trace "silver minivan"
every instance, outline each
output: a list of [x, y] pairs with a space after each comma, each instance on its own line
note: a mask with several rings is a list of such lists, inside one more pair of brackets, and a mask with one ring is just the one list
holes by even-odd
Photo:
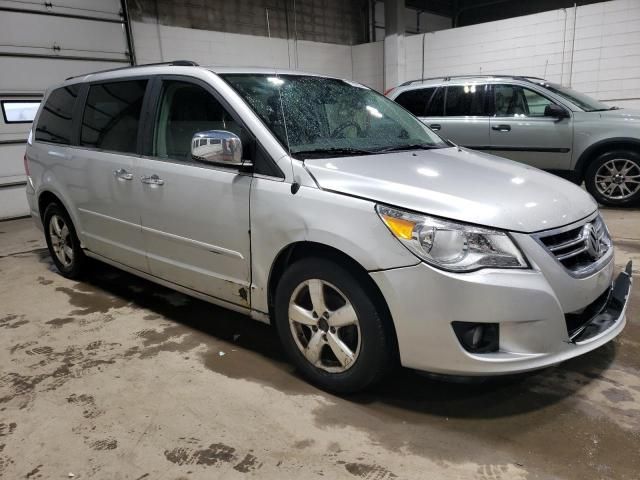
[[607, 105], [575, 90], [539, 78], [512, 76], [478, 76], [468, 75], [410, 81], [388, 92], [388, 96], [406, 108], [443, 137], [463, 146], [519, 161], [554, 173], [579, 184], [584, 182], [587, 189], [599, 203], [610, 206], [630, 206], [640, 204], [640, 112]]
[[314, 384], [337, 393], [365, 389], [396, 365], [442, 374], [495, 375], [539, 369], [585, 353], [613, 339], [622, 331], [631, 283], [631, 264], [615, 280], [612, 240], [591, 196], [570, 182], [512, 161], [457, 147], [442, 139], [395, 102], [356, 82], [318, 75], [262, 69], [207, 68], [180, 62], [92, 74], [70, 79], [47, 92], [28, 142], [25, 160], [28, 199], [33, 218], [43, 229], [54, 263], [62, 275], [76, 279], [85, 273], [88, 256], [171, 288], [273, 324], [291, 361]]

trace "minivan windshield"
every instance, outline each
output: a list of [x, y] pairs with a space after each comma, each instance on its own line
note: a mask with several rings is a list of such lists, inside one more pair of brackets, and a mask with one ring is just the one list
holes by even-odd
[[579, 92], [567, 87], [552, 83], [545, 83], [547, 82], [539, 84], [554, 93], [568, 100], [587, 112], [611, 110], [618, 107], [611, 107], [602, 102], [592, 98], [585, 94]]
[[306, 75], [232, 74], [221, 75], [250, 106], [285, 147], [297, 158], [324, 158], [334, 156], [366, 155], [401, 150], [442, 148], [451, 146], [430, 130], [416, 118], [399, 105], [367, 87], [346, 80]]

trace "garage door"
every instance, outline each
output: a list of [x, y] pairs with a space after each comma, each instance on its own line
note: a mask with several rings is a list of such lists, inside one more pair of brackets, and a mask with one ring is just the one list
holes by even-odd
[[125, 2], [118, 0], [67, 0], [38, 2], [0, 0], [0, 108], [2, 112], [0, 127], [0, 220], [29, 214], [24, 192], [25, 179], [23, 165], [24, 150], [34, 111], [45, 89], [49, 86], [71, 76], [123, 66], [134, 62], [133, 51]]

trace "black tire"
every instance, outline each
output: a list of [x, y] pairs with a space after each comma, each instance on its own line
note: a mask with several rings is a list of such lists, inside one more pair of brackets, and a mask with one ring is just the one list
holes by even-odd
[[[621, 187], [615, 187], [611, 194], [605, 195], [603, 185], [609, 185], [604, 183], [597, 184], [596, 174], [606, 171], [605, 164], [610, 164], [613, 160], [619, 164], [630, 162], [626, 165], [635, 165], [628, 175], [632, 175], [640, 174], [640, 153], [626, 150], [619, 150], [604, 153], [600, 155], [588, 165], [585, 175], [585, 185], [590, 194], [602, 205], [614, 207], [624, 207], [637, 205], [640, 201], [640, 188], [631, 195], [623, 198]], [[632, 184], [633, 189], [636, 184]], [[616, 196], [622, 198], [615, 198]]]
[[[87, 262], [87, 259], [83, 251], [72, 222], [65, 209], [56, 203], [52, 203], [47, 206], [43, 217], [43, 221], [45, 236], [48, 248], [53, 261], [60, 274], [66, 278], [77, 279], [81, 277], [85, 270]], [[68, 236], [65, 237], [64, 245], [70, 248], [72, 253], [72, 257], [68, 263], [64, 263], [59, 257], [54, 247], [56, 239], [52, 239], [51, 226], [53, 219], [61, 219], [68, 230]]]
[[[379, 381], [394, 366], [393, 344], [383, 322], [383, 315], [365, 286], [363, 281], [343, 267], [336, 263], [318, 258], [307, 258], [294, 263], [284, 273], [277, 287], [275, 298], [275, 324], [284, 349], [291, 361], [309, 382], [327, 391], [343, 394], [364, 390]], [[289, 303], [297, 289], [306, 281], [317, 279], [336, 287], [351, 305], [356, 314], [359, 330], [359, 351], [353, 362], [342, 372], [328, 372], [307, 360], [297, 343], [289, 319]], [[324, 326], [316, 327], [315, 332], [329, 334], [321, 328], [328, 328], [326, 321]], [[328, 356], [333, 356], [332, 351], [321, 350]], [[333, 349], [327, 343], [323, 348]], [[308, 333], [313, 334], [310, 326]]]

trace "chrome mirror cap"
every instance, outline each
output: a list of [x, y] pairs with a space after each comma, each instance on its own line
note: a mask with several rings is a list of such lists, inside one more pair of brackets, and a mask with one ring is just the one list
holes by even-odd
[[231, 132], [220, 130], [209, 130], [211, 131], [196, 132], [192, 138], [191, 147], [191, 154], [193, 159], [199, 161], [208, 163], [225, 164], [231, 166], [248, 166], [249, 162], [243, 162], [242, 157], [242, 142], [238, 136]]

